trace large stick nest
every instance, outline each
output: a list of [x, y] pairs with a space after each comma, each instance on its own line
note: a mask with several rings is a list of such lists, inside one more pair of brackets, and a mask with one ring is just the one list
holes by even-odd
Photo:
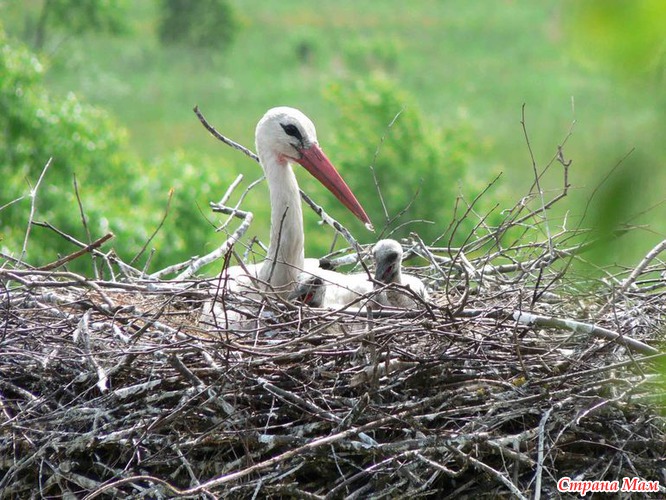
[[[582, 231], [552, 231], [545, 211], [565, 194], [565, 190], [547, 204], [538, 196], [515, 206], [501, 228], [489, 228], [482, 223], [462, 248], [428, 247], [416, 236], [402, 243], [407, 254], [420, 256], [424, 265], [407, 271], [422, 276], [434, 290], [430, 301], [413, 310], [366, 310], [361, 302], [339, 310], [310, 309], [280, 302], [267, 296], [254, 307], [238, 307], [241, 298], [227, 292], [216, 299], [248, 316], [241, 322], [201, 313], [216, 289], [216, 280], [151, 278], [109, 254], [87, 248], [106, 269], [96, 279], [49, 267], [37, 269], [7, 257], [0, 271], [2, 290], [0, 305], [0, 497], [44, 496], [160, 498], [176, 496], [213, 498], [271, 496], [318, 498], [489, 496], [557, 496], [558, 478], [618, 480], [626, 477], [665, 482], [666, 429], [663, 416], [664, 386], [659, 384], [658, 365], [665, 310], [663, 264], [654, 250], [635, 269], [607, 271], [605, 280], [577, 275], [571, 263], [592, 244]], [[501, 244], [513, 230], [510, 246]]]

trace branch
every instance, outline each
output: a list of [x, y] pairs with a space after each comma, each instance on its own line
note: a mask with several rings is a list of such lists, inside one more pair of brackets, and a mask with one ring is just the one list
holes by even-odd
[[485, 317], [505, 320], [508, 319], [513, 319], [519, 324], [529, 326], [536, 326], [568, 330], [578, 333], [589, 334], [601, 338], [613, 341], [647, 355], [660, 354], [659, 350], [639, 341], [608, 329], [599, 326], [568, 319], [563, 319], [550, 316], [546, 316], [525, 312], [519, 310], [509, 311], [501, 309], [497, 310], [487, 310], [465, 309], [458, 314], [462, 317], [477, 317], [481, 316]]
[[46, 173], [52, 162], [52, 158], [49, 158], [42, 171], [34, 188], [31, 189], [29, 196], [31, 200], [31, 205], [28, 223], [24, 240], [21, 254], [19, 260], [22, 261], [25, 259], [27, 251], [27, 246], [32, 224], [34, 218], [36, 202], [36, 198], [37, 192], [44, 177]]
[[658, 256], [662, 251], [666, 250], [666, 240], [663, 240], [652, 249], [632, 272], [628, 278], [623, 282], [620, 290], [622, 293], [626, 292], [629, 288], [644, 271], [652, 260]]
[[36, 268], [39, 270], [50, 270], [55, 269], [77, 258], [98, 248], [103, 244], [110, 239], [114, 237], [114, 233], [107, 233], [107, 234], [93, 242], [83, 248], [56, 261], [50, 264]]
[[[221, 206], [211, 202], [211, 207], [216, 211], [229, 214], [244, 219], [241, 224], [227, 239], [222, 245], [205, 256], [195, 259], [188, 265], [187, 269], [177, 276], [176, 280], [183, 280], [192, 277], [199, 269], [208, 264], [227, 254], [233, 246], [245, 233], [249, 227], [253, 219], [253, 213]], [[166, 269], [150, 276], [155, 277], [165, 274]]]
[[157, 227], [145, 243], [140, 250], [135, 256], [129, 263], [129, 265], [133, 265], [136, 261], [145, 251], [147, 247], [161, 229], [168, 216], [173, 195], [174, 191], [174, 187], [169, 190], [167, 202], [164, 213]]

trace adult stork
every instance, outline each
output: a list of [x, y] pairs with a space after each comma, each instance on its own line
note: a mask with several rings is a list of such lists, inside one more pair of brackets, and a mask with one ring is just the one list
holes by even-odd
[[425, 300], [429, 298], [428, 293], [424, 284], [420, 279], [414, 276], [402, 273], [401, 264], [403, 253], [403, 249], [399, 242], [391, 239], [385, 239], [377, 242], [373, 248], [373, 255], [376, 267], [375, 276], [376, 281], [389, 285], [385, 292], [385, 299], [387, 304], [393, 306], [407, 308], [412, 308], [418, 305], [417, 301], [406, 290], [391, 286], [392, 284], [403, 285], [408, 287], [421, 298]]
[[[229, 269], [228, 276], [235, 279], [237, 284], [245, 286], [254, 278], [258, 278], [259, 286], [275, 292], [285, 299], [294, 287], [299, 273], [305, 268], [303, 220], [299, 188], [292, 166], [295, 162], [301, 165], [337, 197], [339, 201], [371, 229], [370, 219], [352, 192], [318, 144], [315, 127], [311, 120], [299, 110], [289, 107], [277, 107], [268, 110], [258, 123], [255, 132], [256, 150], [268, 184], [271, 207], [271, 219], [270, 240], [266, 260], [256, 266], [246, 266], [247, 273], [239, 265]], [[308, 270], [317, 272], [312, 263], [308, 262]]]

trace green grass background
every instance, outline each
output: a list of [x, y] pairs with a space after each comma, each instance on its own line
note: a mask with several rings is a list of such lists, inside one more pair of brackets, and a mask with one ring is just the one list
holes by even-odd
[[[252, 148], [255, 123], [267, 108], [278, 105], [298, 106], [315, 121], [321, 144], [335, 164], [336, 151], [327, 147], [336, 126], [354, 128], [354, 122], [341, 123], [335, 106], [325, 96], [330, 85], [345, 85], [379, 72], [409, 93], [425, 116], [436, 126], [469, 128], [475, 147], [469, 168], [482, 184], [503, 171], [502, 183], [489, 195], [508, 208], [525, 193], [533, 179], [531, 162], [520, 122], [522, 104], [526, 106], [526, 124], [537, 164], [549, 162], [574, 121], [573, 134], [563, 151], [573, 162], [570, 173], [571, 195], [552, 215], [554, 223], [561, 223], [565, 216], [582, 213], [584, 205], [610, 169], [631, 150], [635, 150], [613, 175], [621, 181], [615, 193], [596, 209], [602, 211], [617, 200], [624, 220], [650, 226], [604, 255], [607, 260], [634, 260], [665, 236], [666, 227], [662, 202], [664, 187], [664, 93], [658, 83], [625, 76], [601, 64], [599, 56], [572, 38], [571, 3], [551, 0], [455, 1], [423, 0], [419, 2], [351, 0], [333, 2], [234, 0], [244, 26], [231, 50], [210, 56], [193, 51], [161, 47], [156, 36], [156, 2], [149, 0], [131, 2], [131, 33], [116, 37], [104, 33], [75, 36], [52, 32], [47, 49], [49, 65], [45, 83], [56, 96], [71, 92], [111, 111], [130, 132], [130, 144], [139, 157], [148, 161], [177, 152], [201, 161], [200, 186], [206, 185], [210, 168], [224, 169], [224, 180], [243, 172], [250, 180], [260, 176], [259, 168], [248, 159], [212, 139], [191, 111], [198, 104], [211, 123], [226, 135]], [[5, 30], [16, 35], [21, 33], [25, 11], [40, 2], [18, 2], [5, 6]], [[260, 189], [246, 207], [258, 211], [252, 232], [267, 240], [267, 199]], [[221, 197], [227, 185], [207, 185], [200, 203]], [[371, 175], [365, 164], [352, 174], [343, 172], [353, 189], [355, 175]], [[155, 192], [155, 210], [161, 210], [168, 194]], [[550, 190], [561, 186], [557, 169], [546, 184]], [[300, 57], [299, 47], [307, 45], [312, 53], [306, 62]], [[359, 225], [352, 228], [362, 241], [372, 241]], [[328, 207], [334, 200], [317, 198]], [[203, 214], [197, 224], [208, 225]], [[362, 199], [375, 193], [356, 193]], [[211, 236], [211, 248], [220, 239]]]

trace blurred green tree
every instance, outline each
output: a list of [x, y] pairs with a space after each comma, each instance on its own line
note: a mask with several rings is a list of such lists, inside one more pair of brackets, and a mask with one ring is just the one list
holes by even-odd
[[[139, 249], [148, 236], [147, 228], [156, 225], [161, 214], [145, 210], [139, 215], [140, 208], [148, 196], [141, 188], [141, 165], [128, 151], [126, 132], [105, 111], [82, 102], [72, 93], [61, 99], [56, 99], [45, 90], [43, 84], [44, 68], [39, 59], [24, 45], [8, 40], [0, 27], [0, 122], [0, 175], [3, 181], [0, 216], [3, 248], [10, 253], [20, 254], [30, 212], [30, 191], [50, 157], [54, 160], [36, 195], [36, 220], [45, 220], [82, 241], [89, 239], [83, 227], [73, 184], [75, 175], [92, 240], [110, 230], [123, 236], [115, 242], [120, 253], [130, 256]], [[58, 253], [68, 253], [76, 248], [47, 230], [33, 229], [27, 255], [30, 262], [36, 264], [54, 260]], [[5, 205], [19, 198], [15, 204]]]
[[[646, 137], [636, 138], [637, 147], [601, 185], [590, 211], [592, 227], [598, 237], [610, 241], [605, 245], [598, 247], [591, 257], [591, 261], [600, 264], [621, 262], [628, 257], [634, 259], [649, 248], [640, 249], [635, 238], [613, 239], [614, 232], [634, 217], [632, 223], [638, 223], [633, 214], [645, 212], [646, 206], [656, 202], [650, 199], [653, 195], [662, 198], [662, 189], [655, 194], [653, 187], [662, 185], [665, 180], [663, 160], [665, 151], [663, 137], [666, 126], [666, 42], [664, 36], [666, 21], [666, 2], [659, 0], [616, 0], [609, 2], [602, 0], [588, 0], [584, 2], [571, 2], [566, 11], [566, 25], [572, 54], [585, 65], [606, 72], [633, 91], [650, 95], [654, 105], [653, 125]], [[652, 145], [650, 149], [640, 146], [645, 144]]]
[[[663, 33], [666, 22], [666, 2], [659, 0], [644, 0], [637, 2], [629, 0], [617, 0], [610, 2], [599, 0], [589, 0], [585, 2], [573, 2], [569, 11], [569, 32], [572, 42], [572, 51], [581, 60], [589, 64], [608, 68], [634, 91], [648, 93], [653, 101], [657, 114], [652, 131], [656, 152], [640, 149], [631, 155], [627, 164], [601, 188], [593, 214], [592, 226], [601, 238], [606, 237], [612, 243], [600, 246], [588, 259], [595, 264], [616, 262], [622, 250], [622, 245], [634, 247], [638, 244], [645, 247], [630, 254], [633, 259], [635, 254], [644, 255], [652, 245], [645, 240], [665, 237], [650, 234], [645, 238], [634, 238], [620, 240], [611, 237], [614, 230], [625, 223], [631, 214], [644, 211], [652, 187], [657, 186], [659, 197], [663, 201], [663, 185], [666, 180], [664, 165], [666, 149], [663, 139], [666, 126], [666, 40]], [[661, 386], [666, 388], [666, 363], [662, 361], [658, 366], [661, 376]], [[655, 270], [651, 275], [652, 279], [664, 281], [658, 265]], [[594, 273], [595, 269], [588, 265], [586, 271]]]
[[661, 0], [643, 0], [639, 2], [628, 0], [615, 0], [611, 2], [603, 0], [588, 0], [584, 2], [571, 2], [567, 11], [569, 32], [572, 50], [578, 59], [589, 65], [600, 65], [612, 68], [624, 77], [636, 81], [644, 80], [647, 76], [649, 81], [658, 81], [663, 83], [666, 67], [666, 43], [664, 37], [664, 27], [666, 23], [666, 3]]
[[26, 35], [33, 39], [35, 50], [43, 50], [49, 29], [54, 28], [60, 28], [70, 33], [79, 34], [92, 31], [105, 31], [116, 34], [124, 32], [128, 29], [127, 18], [127, 0], [43, 0], [35, 20], [33, 11], [28, 9], [26, 20]]
[[[467, 173], [474, 150], [470, 128], [461, 124], [455, 129], [441, 129], [429, 122], [417, 106], [414, 99], [386, 77], [372, 76], [352, 83], [330, 85], [325, 94], [339, 112], [331, 149], [335, 151], [336, 162], [348, 177], [354, 171], [359, 174], [352, 181], [377, 229], [394, 229], [409, 221], [416, 221], [399, 228], [393, 237], [403, 237], [413, 230], [425, 240], [433, 240], [441, 235], [452, 221], [460, 186], [464, 185], [464, 195], [469, 199], [473, 198], [489, 179], [475, 180]], [[475, 221], [469, 220], [459, 228], [455, 241], [461, 241], [472, 228]], [[431, 221], [435, 224], [422, 224], [417, 221]]]
[[187, 0], [161, 0], [161, 16], [159, 22], [159, 37], [163, 44], [181, 44], [189, 47], [220, 50], [225, 49], [233, 42], [240, 27], [239, 18], [231, 4], [226, 0], [198, 0], [194, 2]]
[[[125, 261], [132, 260], [161, 224], [170, 198], [168, 215], [162, 228], [149, 243], [148, 250], [135, 265], [142, 266], [152, 248], [156, 249], [151, 268], [158, 269], [206, 253], [226, 238], [224, 234], [216, 234], [207, 219], [218, 222], [208, 209], [208, 202], [218, 198], [237, 175], [234, 169], [221, 167], [218, 158], [212, 166], [210, 158], [177, 152], [151, 162], [141, 162], [130, 150], [126, 131], [104, 110], [82, 102], [72, 93], [61, 99], [46, 92], [44, 85], [44, 67], [37, 56], [24, 45], [7, 38], [0, 27], [0, 124], [0, 176], [3, 180], [0, 192], [0, 239], [2, 251], [18, 257], [21, 252], [31, 208], [30, 193], [49, 158], [54, 158], [35, 197], [35, 220], [44, 220], [81, 241], [93, 240], [112, 230], [118, 237], [110, 244]], [[25, 259], [32, 265], [46, 264], [78, 248], [46, 229], [32, 228]], [[89, 274], [90, 260], [78, 259], [71, 264], [73, 269]], [[74, 184], [75, 176], [88, 230], [84, 229]]]

